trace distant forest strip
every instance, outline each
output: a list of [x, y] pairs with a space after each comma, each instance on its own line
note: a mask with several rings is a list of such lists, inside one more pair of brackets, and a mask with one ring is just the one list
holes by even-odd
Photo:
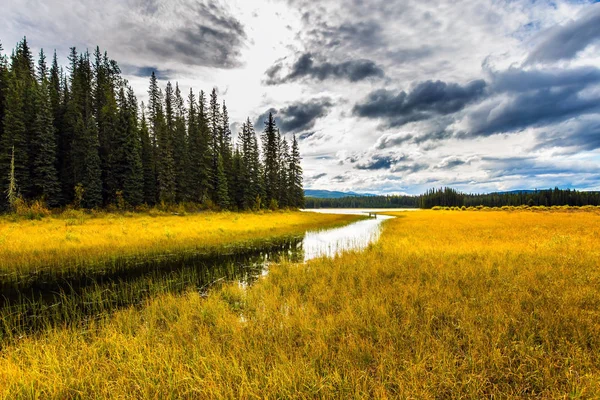
[[348, 197], [333, 199], [324, 199], [307, 197], [305, 200], [306, 208], [421, 208], [428, 209], [439, 206], [446, 207], [474, 207], [478, 206], [493, 207], [529, 205], [527, 206], [584, 206], [589, 205], [600, 206], [600, 191], [580, 191], [568, 189], [552, 189], [544, 190], [481, 194], [465, 194], [448, 187], [439, 189], [431, 189], [424, 194], [416, 196], [396, 195], [353, 197]]
[[298, 143], [294, 135], [289, 142], [281, 134], [271, 114], [259, 139], [249, 119], [243, 123], [237, 144], [233, 144], [226, 104], [219, 101], [215, 88], [208, 98], [202, 90], [198, 96], [191, 89], [185, 100], [177, 84], [168, 83], [163, 91], [154, 72], [150, 78], [148, 105], [139, 105], [132, 88], [122, 76], [118, 64], [97, 48], [93, 55], [71, 48], [67, 71], [58, 65], [56, 51], [49, 68], [42, 49], [36, 66], [28, 41], [23, 39], [8, 57], [3, 55], [0, 43], [0, 211], [14, 211], [21, 205], [36, 204], [49, 207], [99, 208], [113, 206], [126, 208], [144, 205], [198, 203], [210, 208], [240, 210], [270, 208], [304, 207], [304, 197]]

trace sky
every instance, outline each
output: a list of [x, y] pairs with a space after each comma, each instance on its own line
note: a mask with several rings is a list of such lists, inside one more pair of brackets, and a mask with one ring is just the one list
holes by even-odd
[[378, 193], [420, 193], [432, 187], [450, 186], [468, 193], [556, 187], [600, 191], [600, 2], [588, 1], [484, 0], [440, 0], [433, 2], [418, 0], [232, 0], [228, 1], [158, 0], [0, 0], [0, 42], [9, 50], [25, 35], [33, 49], [56, 50], [63, 65], [70, 46], [93, 50], [97, 44], [117, 61], [141, 101], [146, 99], [150, 72], [155, 70], [162, 84], [178, 82], [183, 91], [217, 88], [220, 98], [226, 101], [235, 136], [246, 117], [255, 122], [257, 131], [262, 131], [265, 116], [271, 111], [285, 137], [298, 136], [303, 162], [305, 188]]

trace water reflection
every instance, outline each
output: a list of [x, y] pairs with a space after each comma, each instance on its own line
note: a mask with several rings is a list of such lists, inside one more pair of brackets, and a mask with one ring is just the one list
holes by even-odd
[[302, 246], [304, 253], [304, 261], [324, 256], [333, 257], [349, 250], [362, 250], [378, 240], [381, 232], [381, 224], [383, 220], [388, 219], [393, 217], [378, 215], [377, 217], [359, 221], [340, 228], [317, 231], [310, 231], [306, 233], [302, 242]]
[[143, 303], [145, 299], [165, 293], [181, 293], [192, 288], [204, 294], [217, 283], [236, 281], [245, 287], [252, 284], [259, 278], [268, 274], [270, 265], [285, 260], [293, 262], [305, 262], [318, 257], [333, 257], [347, 250], [361, 250], [378, 240], [381, 230], [381, 223], [389, 218], [378, 214], [377, 218], [366, 219], [338, 228], [308, 231], [302, 236], [291, 237], [263, 243], [262, 245], [221, 254], [197, 254], [191, 253], [166, 255], [152, 259], [138, 260], [132, 265], [123, 264], [122, 270], [95, 276], [82, 276], [40, 277], [30, 282], [3, 283], [1, 287], [0, 306], [0, 343], [7, 337], [35, 332], [55, 325], [85, 323], [91, 319], [100, 318], [117, 309]]

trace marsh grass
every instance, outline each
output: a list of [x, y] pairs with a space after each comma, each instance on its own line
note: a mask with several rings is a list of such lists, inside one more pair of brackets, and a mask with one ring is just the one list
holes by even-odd
[[167, 215], [151, 210], [147, 214], [127, 213], [110, 213], [90, 214], [75, 210], [71, 210], [57, 216], [36, 220], [12, 220], [10, 216], [0, 220], [0, 285], [27, 286], [33, 283], [119, 273], [168, 257], [218, 256], [265, 247], [283, 238], [302, 234], [305, 230], [322, 226], [334, 226], [354, 221], [356, 217], [340, 215], [319, 216], [314, 213], [289, 212], [241, 213], [216, 213], [208, 212], [181, 216]]
[[110, 319], [90, 323], [86, 329], [55, 327], [39, 338], [25, 338], [2, 350], [0, 357], [0, 392], [7, 398], [494, 398], [598, 398], [600, 391], [600, 216], [594, 213], [570, 213], [421, 211], [401, 214], [402, 218], [387, 221], [380, 241], [361, 253], [351, 252], [334, 259], [317, 259], [304, 264], [284, 263], [271, 267], [268, 277], [249, 287], [229, 283], [203, 297], [194, 290], [180, 295], [164, 294], [149, 300], [140, 308], [131, 307], [115, 313]]
[[[52, 264], [39, 268], [22, 268], [16, 273], [0, 276], [0, 347], [19, 338], [57, 326], [74, 325], [83, 327], [92, 319], [100, 320], [109, 317], [112, 311], [128, 306], [138, 306], [150, 297], [166, 293], [179, 293], [189, 290], [203, 292], [215, 282], [237, 279], [247, 283], [255, 278], [266, 264], [266, 256], [271, 263], [282, 255], [291, 256], [307, 228], [336, 226], [357, 219], [337, 216], [315, 217], [315, 214], [297, 213], [276, 213], [283, 221], [277, 221], [268, 215], [228, 214], [226, 219], [214, 214], [203, 216], [202, 221], [210, 221], [213, 225], [204, 228], [203, 242], [196, 243], [192, 248], [189, 243], [178, 243], [175, 239], [169, 246], [136, 253], [119, 251], [115, 248], [109, 258], [97, 258], [93, 240], [78, 241], [76, 249], [81, 252], [92, 249], [84, 263], [70, 263], [70, 254], [46, 253], [55, 244], [51, 237], [43, 247], [34, 251], [38, 256], [63, 261], [66, 265]], [[84, 235], [114, 215], [96, 216], [97, 221], [82, 212], [68, 212], [60, 216], [70, 226], [86, 226], [78, 232]], [[166, 232], [197, 228], [197, 217], [158, 218]], [[128, 227], [145, 226], [144, 216], [134, 215], [127, 221]], [[46, 221], [46, 226], [39, 227], [43, 232], [54, 229], [55, 221]], [[138, 243], [139, 237], [129, 235], [126, 239], [134, 245]], [[107, 229], [99, 238], [114, 235], [114, 230]], [[31, 222], [19, 220], [20, 228], [27, 227]], [[88, 223], [71, 223], [74, 216]], [[12, 243], [22, 241], [24, 237], [11, 237]], [[253, 225], [259, 218], [262, 222], [260, 227]], [[218, 245], [214, 244], [216, 237], [221, 239]], [[8, 251], [3, 246], [0, 253]], [[26, 238], [34, 243], [41, 242]]]

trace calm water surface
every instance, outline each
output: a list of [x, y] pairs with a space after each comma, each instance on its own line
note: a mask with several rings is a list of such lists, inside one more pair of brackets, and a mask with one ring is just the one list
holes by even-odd
[[[247, 249], [227, 251], [217, 255], [198, 254], [168, 255], [152, 259], [140, 260], [133, 266], [124, 268], [122, 272], [95, 276], [66, 276], [59, 279], [37, 279], [29, 283], [17, 283], [13, 286], [4, 285], [1, 289], [0, 304], [0, 321], [5, 321], [0, 326], [0, 345], [4, 335], [12, 333], [18, 335], [42, 330], [57, 324], [78, 324], [120, 308], [141, 304], [148, 298], [165, 293], [178, 293], [193, 289], [203, 293], [219, 282], [235, 281], [244, 286], [250, 285], [262, 276], [267, 275], [271, 264], [283, 261], [304, 262], [320, 257], [333, 257], [349, 250], [363, 250], [379, 239], [383, 221], [392, 217], [377, 214], [377, 217], [362, 220], [337, 228], [306, 231], [303, 235], [288, 238]], [[318, 209], [305, 212], [335, 213], [368, 215], [367, 212], [412, 211], [401, 209], [378, 210], [374, 209]]]

